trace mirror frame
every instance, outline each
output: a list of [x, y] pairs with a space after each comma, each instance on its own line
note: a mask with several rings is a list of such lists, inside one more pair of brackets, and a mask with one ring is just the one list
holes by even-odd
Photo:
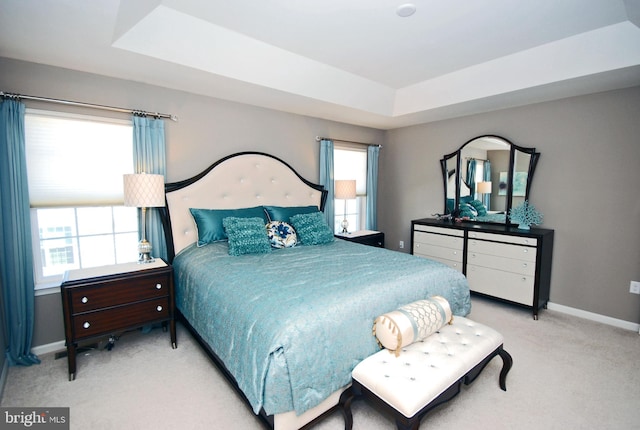
[[[507, 183], [505, 215], [505, 220], [504, 225], [510, 226], [511, 222], [508, 216], [513, 200], [513, 184], [515, 168], [516, 153], [521, 152], [529, 155], [530, 157], [527, 174], [527, 180], [524, 199], [529, 201], [531, 185], [534, 173], [540, 154], [535, 148], [518, 146], [509, 140], [501, 136], [495, 135], [479, 135], [467, 141], [457, 150], [451, 153], [444, 155], [440, 162], [442, 173], [444, 192], [444, 214], [448, 215], [453, 213], [447, 206], [448, 185], [451, 177], [455, 172], [455, 188], [454, 212], [459, 208], [460, 200], [460, 187], [461, 179], [460, 175], [462, 163], [462, 150], [469, 144], [479, 139], [485, 138], [500, 139], [509, 145], [510, 149]], [[448, 163], [456, 156], [454, 173], [448, 167]], [[496, 224], [502, 225], [502, 223], [473, 220], [473, 222]]]

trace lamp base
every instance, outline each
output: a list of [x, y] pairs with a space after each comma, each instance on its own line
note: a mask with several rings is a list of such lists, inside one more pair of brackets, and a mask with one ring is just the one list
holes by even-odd
[[341, 233], [344, 234], [348, 233], [348, 229], [349, 223], [347, 219], [346, 218], [342, 221], [341, 225], [342, 229]]
[[138, 250], [139, 256], [138, 263], [141, 264], [151, 263], [156, 260], [151, 256], [152, 245], [146, 240], [144, 239], [139, 242], [138, 246]]

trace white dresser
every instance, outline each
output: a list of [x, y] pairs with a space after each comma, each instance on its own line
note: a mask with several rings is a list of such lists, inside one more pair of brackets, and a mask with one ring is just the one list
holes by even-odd
[[554, 230], [535, 228], [528, 230], [521, 230], [514, 226], [509, 227], [497, 224], [461, 223], [451, 223], [430, 219], [412, 220], [412, 254], [437, 260], [465, 273], [472, 292], [496, 298], [532, 308], [534, 320], [538, 318], [538, 310], [546, 306], [549, 298], [553, 240]]

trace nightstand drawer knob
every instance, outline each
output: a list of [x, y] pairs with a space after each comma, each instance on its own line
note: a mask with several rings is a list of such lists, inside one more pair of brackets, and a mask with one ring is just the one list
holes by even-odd
[[156, 306], [158, 307], [156, 308], [158, 312], [162, 311], [163, 309], [163, 307], [159, 305], [160, 306]]
[[84, 329], [88, 329], [90, 327], [90, 323], [88, 322], [84, 322], [83, 327]]
[[157, 284], [156, 285], [156, 289], [158, 290], [162, 289], [162, 285], [159, 283]]
[[84, 304], [88, 303], [89, 299], [85, 296], [83, 298], [82, 296], [81, 302]]

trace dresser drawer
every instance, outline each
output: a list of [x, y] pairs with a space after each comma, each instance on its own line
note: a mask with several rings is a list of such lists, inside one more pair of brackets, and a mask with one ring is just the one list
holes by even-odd
[[413, 252], [415, 256], [416, 255], [431, 258], [431, 257], [450, 260], [462, 263], [463, 259], [463, 251], [455, 249], [437, 246], [421, 243], [415, 243]]
[[464, 231], [462, 230], [432, 226], [415, 224], [413, 228], [415, 232], [428, 232], [445, 235], [453, 236], [464, 237]]
[[533, 246], [537, 246], [537, 239], [535, 238], [523, 236], [515, 236], [498, 234], [478, 232], [474, 231], [470, 231], [468, 235], [469, 239], [477, 239], [493, 241], [500, 242], [510, 243], [518, 245]]
[[466, 275], [471, 290], [477, 292], [504, 299], [514, 302], [529, 306], [533, 305], [535, 277], [518, 274], [475, 265], [471, 264], [467, 264], [467, 271]]
[[440, 246], [454, 249], [462, 251], [464, 246], [464, 239], [460, 237], [424, 232], [416, 231], [414, 233], [414, 244], [417, 246], [422, 244], [426, 244]]
[[425, 256], [417, 254], [415, 254], [421, 257], [428, 258], [437, 261], [446, 265], [462, 273], [463, 271], [463, 266], [461, 261], [456, 261], [443, 258], [441, 258], [434, 256]]
[[534, 276], [536, 267], [535, 261], [520, 260], [512, 258], [509, 258], [473, 252], [467, 254], [467, 264], [471, 264], [519, 274]]
[[87, 313], [78, 315], [73, 318], [73, 326], [76, 340], [97, 335], [103, 333], [109, 333], [114, 332], [132, 327], [143, 325], [155, 320], [167, 319], [170, 315], [169, 298], [164, 296], [164, 298], [156, 299]]
[[475, 253], [479, 253], [527, 261], [536, 263], [536, 248], [502, 243], [491, 242], [480, 240], [470, 239], [468, 242], [468, 255]]
[[168, 275], [155, 275], [146, 277], [134, 277], [96, 284], [73, 288], [70, 291], [71, 305], [71, 313], [75, 314], [103, 308], [116, 306], [120, 305], [148, 299], [164, 297], [169, 295], [169, 284], [170, 280]]

